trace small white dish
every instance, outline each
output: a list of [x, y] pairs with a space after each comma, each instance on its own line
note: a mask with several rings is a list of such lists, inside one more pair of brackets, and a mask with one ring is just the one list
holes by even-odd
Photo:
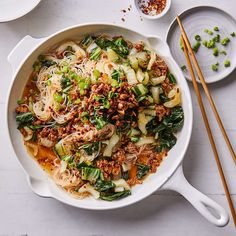
[[[206, 83], [211, 83], [219, 81], [225, 79], [236, 67], [236, 37], [232, 37], [229, 33], [236, 32], [236, 20], [230, 15], [226, 12], [218, 8], [211, 6], [198, 6], [186, 10], [179, 15], [189, 39], [191, 44], [194, 45], [196, 41], [195, 36], [199, 34], [202, 40], [200, 48], [196, 54], [197, 59], [200, 66], [205, 79]], [[173, 57], [176, 61], [180, 67], [187, 64], [184, 54], [180, 47], [180, 35], [181, 33], [176, 19], [174, 19], [169, 28], [167, 32], [166, 41], [170, 47], [171, 53]], [[221, 54], [218, 56], [214, 56], [212, 49], [205, 48], [202, 44], [203, 40], [209, 40], [217, 34], [221, 34], [221, 40], [226, 37], [230, 37], [230, 43], [225, 47], [218, 43], [216, 45], [220, 51], [224, 50], [228, 53], [225, 56]], [[212, 65], [218, 62], [219, 64], [219, 68], [217, 72], [212, 70]], [[204, 29], [209, 29], [213, 32], [213, 36], [204, 33]], [[224, 62], [228, 59], [231, 63], [230, 67], [224, 67]], [[191, 79], [188, 69], [184, 74], [186, 78], [191, 81]], [[219, 27], [219, 33], [213, 30], [215, 26]], [[199, 80], [196, 81], [200, 82]]]
[[166, 0], [166, 5], [164, 9], [160, 14], [154, 15], [150, 15], [144, 14], [141, 8], [140, 3], [141, 2], [147, 2], [151, 0], [134, 0], [134, 4], [137, 10], [142, 17], [150, 20], [155, 20], [160, 18], [166, 14], [170, 8], [171, 4], [171, 0]]
[[0, 3], [0, 22], [5, 22], [13, 20], [21, 17], [25, 15], [31, 11], [38, 5], [41, 0], [1, 0]]

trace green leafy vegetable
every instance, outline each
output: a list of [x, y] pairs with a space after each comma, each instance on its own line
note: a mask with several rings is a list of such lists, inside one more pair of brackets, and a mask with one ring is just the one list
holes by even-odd
[[138, 179], [142, 179], [142, 177], [146, 175], [149, 171], [150, 170], [150, 166], [145, 165], [141, 164], [137, 164], [137, 174], [136, 175]]
[[162, 131], [171, 132], [176, 132], [180, 130], [182, 128], [184, 120], [184, 113], [182, 107], [178, 106], [173, 108], [172, 107], [171, 113], [170, 115], [165, 117], [161, 122], [157, 122], [156, 119], [152, 119], [146, 126], [146, 129], [150, 132], [154, 133]]
[[94, 48], [91, 52], [90, 57], [91, 60], [98, 60], [100, 56], [102, 51], [100, 47], [98, 47]]
[[101, 170], [97, 168], [87, 167], [82, 167], [82, 180], [87, 180], [91, 182], [95, 182], [100, 176], [101, 174]]
[[109, 201], [117, 200], [128, 196], [131, 195], [131, 191], [130, 190], [126, 190], [122, 192], [112, 193], [109, 194], [101, 192], [100, 197], [102, 200]]
[[93, 41], [93, 39], [90, 35], [86, 35], [82, 40], [80, 43], [81, 46], [86, 49]]
[[164, 150], [169, 150], [176, 144], [176, 140], [177, 140], [175, 136], [170, 132], [166, 132], [162, 131], [159, 135], [158, 137], [159, 145], [156, 150], [158, 152], [160, 152]]
[[115, 188], [115, 184], [111, 181], [105, 181], [98, 179], [100, 180], [97, 180], [94, 186], [95, 190], [99, 191], [100, 192], [104, 192], [112, 189]]
[[125, 171], [122, 171], [121, 176], [121, 178], [127, 181], [129, 178], [129, 172], [127, 171], [123, 172]]
[[121, 37], [119, 38], [118, 38], [113, 41], [114, 43], [114, 44], [111, 48], [119, 55], [122, 57], [126, 57], [129, 53], [129, 50], [127, 42]]
[[92, 155], [94, 152], [98, 152], [100, 150], [101, 146], [101, 142], [95, 142], [93, 143], [85, 144], [79, 147], [81, 148], [79, 149], [83, 149], [87, 154], [88, 155]]
[[112, 79], [116, 80], [116, 81], [120, 82], [120, 80], [121, 72], [118, 70], [114, 70], [111, 75]]
[[84, 167], [89, 167], [89, 165], [87, 163], [83, 162], [82, 162], [78, 164], [77, 163], [76, 167], [78, 170], [83, 168]]
[[100, 48], [105, 49], [109, 47], [112, 47], [113, 43], [112, 41], [103, 37], [100, 37], [96, 39], [95, 42]]
[[163, 103], [169, 101], [169, 98], [164, 95], [165, 94], [160, 94], [159, 97], [161, 102]]
[[175, 84], [176, 84], [176, 79], [174, 75], [172, 73], [168, 72], [167, 76], [169, 79], [170, 83]]
[[32, 113], [30, 112], [25, 112], [27, 113], [23, 113], [16, 115], [16, 120], [18, 123], [19, 127], [22, 127], [27, 125], [32, 124], [32, 123], [34, 120], [35, 119]]

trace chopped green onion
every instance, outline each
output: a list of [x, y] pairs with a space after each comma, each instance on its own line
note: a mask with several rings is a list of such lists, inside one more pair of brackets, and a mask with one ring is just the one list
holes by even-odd
[[220, 53], [220, 54], [227, 55], [227, 52], [225, 50], [221, 50]]
[[213, 32], [212, 31], [208, 29], [204, 29], [204, 32], [210, 35], [213, 35]]
[[46, 85], [49, 86], [53, 83], [52, 82], [51, 80], [47, 80]]
[[198, 40], [193, 46], [193, 48], [192, 48], [195, 53], [197, 53], [198, 50], [201, 44]]
[[180, 43], [179, 41], [180, 47], [181, 48], [179, 49], [184, 50], [183, 42], [181, 36], [180, 39]]
[[197, 41], [201, 41], [201, 39], [200, 35], [195, 35], [195, 40]]
[[110, 102], [106, 99], [104, 99], [103, 102], [103, 107], [107, 109], [111, 108], [110, 107]]
[[69, 69], [68, 66], [63, 66], [62, 71], [62, 72], [67, 73]]
[[182, 71], [186, 72], [187, 70], [187, 69], [186, 65], [182, 65], [181, 68]]
[[219, 51], [217, 47], [213, 48], [213, 54], [214, 56], [218, 56], [219, 55]]
[[220, 35], [218, 33], [216, 36], [211, 39], [215, 42], [220, 42]]
[[221, 45], [226, 46], [227, 46], [227, 45], [230, 41], [231, 40], [227, 37], [225, 38], [221, 41]]
[[131, 137], [131, 141], [134, 142], [138, 142], [140, 139], [140, 137]]
[[56, 93], [53, 95], [54, 100], [59, 103], [62, 103], [63, 99], [63, 98], [60, 94]]
[[214, 48], [215, 46], [215, 41], [212, 39], [208, 41], [204, 40], [203, 43], [203, 45], [208, 48]]
[[81, 102], [81, 100], [79, 98], [75, 100], [74, 103], [76, 104], [80, 104]]
[[236, 36], [235, 32], [230, 33], [231, 36], [234, 37]]
[[213, 31], [219, 31], [219, 29], [216, 25], [213, 29], [215, 30]]
[[93, 74], [96, 80], [101, 76], [101, 74], [99, 70], [95, 69], [93, 72]]
[[89, 115], [89, 113], [85, 111], [84, 110], [81, 114], [81, 117], [84, 117]]
[[103, 128], [105, 126], [106, 122], [100, 117], [96, 117], [95, 119], [96, 123], [96, 128], [99, 130]]
[[226, 60], [224, 63], [225, 68], [226, 67], [230, 67], [231, 64], [229, 60]]
[[22, 99], [18, 99], [17, 102], [18, 105], [24, 104], [26, 102]]
[[214, 71], [218, 71], [218, 67], [219, 63], [217, 61], [217, 63], [212, 65], [212, 70]]

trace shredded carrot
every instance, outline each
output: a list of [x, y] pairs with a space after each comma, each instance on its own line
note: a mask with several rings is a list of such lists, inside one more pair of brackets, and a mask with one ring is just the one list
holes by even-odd
[[131, 168], [131, 169], [129, 173], [129, 177], [130, 179], [135, 178], [136, 178], [137, 170], [137, 166], [135, 165], [134, 164]]

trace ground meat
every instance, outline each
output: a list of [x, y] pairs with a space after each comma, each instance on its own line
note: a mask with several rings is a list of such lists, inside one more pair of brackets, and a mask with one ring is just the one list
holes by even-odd
[[136, 178], [130, 178], [132, 179], [128, 179], [127, 182], [130, 186], [133, 186], [137, 184], [142, 184], [143, 181]]
[[18, 106], [17, 106], [15, 110], [17, 114], [21, 113], [25, 113], [29, 111], [28, 106], [27, 106], [23, 104]]
[[37, 134], [38, 139], [42, 138], [46, 138], [51, 141], [56, 143], [58, 141], [59, 137], [57, 129], [45, 127]]
[[96, 161], [96, 163], [97, 167], [102, 170], [103, 175], [105, 180], [109, 180], [114, 178], [116, 178], [116, 176], [118, 176], [121, 171], [121, 166], [117, 163], [114, 161], [110, 161], [103, 159]]
[[174, 84], [170, 83], [169, 79], [167, 77], [164, 82], [162, 84], [162, 88], [164, 92], [165, 95], [167, 96], [171, 89], [172, 90], [174, 86]]
[[151, 173], [155, 173], [160, 164], [165, 156], [167, 156], [167, 151], [163, 151], [160, 153], [154, 153], [156, 154], [151, 157], [153, 158], [151, 158], [149, 163], [151, 168], [150, 171]]
[[137, 51], [138, 52], [143, 51], [144, 45], [143, 43], [137, 43], [133, 45], [135, 46], [134, 47]]
[[170, 109], [161, 104], [156, 104], [158, 105], [155, 105], [156, 114], [159, 121], [161, 121], [165, 116], [170, 114]]

